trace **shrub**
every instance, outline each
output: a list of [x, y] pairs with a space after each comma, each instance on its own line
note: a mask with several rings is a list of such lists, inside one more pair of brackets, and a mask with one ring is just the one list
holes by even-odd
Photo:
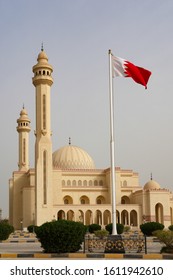
[[1, 221], [0, 224], [0, 240], [4, 240], [8, 239], [9, 235], [13, 232], [14, 232], [14, 227], [10, 225], [6, 222]]
[[157, 230], [162, 230], [164, 229], [164, 225], [160, 223], [156, 222], [148, 222], [143, 224], [142, 225], [141, 223], [140, 228], [143, 234], [148, 236], [152, 236], [152, 232], [156, 231]]
[[93, 233], [98, 230], [101, 230], [101, 226], [98, 224], [90, 224], [88, 227], [88, 229], [89, 233]]
[[82, 223], [78, 222], [63, 220], [57, 220], [59, 221], [47, 222], [45, 223], [39, 227], [37, 227], [36, 233], [37, 237], [41, 243], [42, 247], [44, 248], [45, 252], [52, 253], [58, 253], [75, 252], [79, 250], [82, 242], [84, 240], [84, 236], [86, 231], [86, 228]]
[[108, 236], [109, 232], [107, 230], [103, 229], [104, 230], [100, 230], [94, 231], [94, 233], [96, 236], [97, 237], [102, 238]]
[[[122, 234], [124, 229], [124, 225], [122, 224], [117, 223], [116, 226], [117, 230], [117, 234]], [[110, 233], [108, 234], [112, 234], [112, 223], [109, 224], [105, 226], [107, 227], [105, 227], [108, 232]]]
[[124, 226], [124, 228], [123, 232], [129, 232], [130, 230], [130, 226]]
[[173, 225], [171, 225], [167, 228], [171, 231], [173, 231]]
[[155, 236], [159, 239], [159, 241], [165, 244], [167, 246], [162, 248], [163, 249], [162, 252], [165, 251], [166, 248], [173, 249], [173, 231], [167, 230], [156, 230], [158, 231], [154, 231], [153, 234]]
[[27, 228], [28, 232], [32, 233], [35, 232], [36, 232], [37, 228], [37, 226], [35, 225], [29, 225]]

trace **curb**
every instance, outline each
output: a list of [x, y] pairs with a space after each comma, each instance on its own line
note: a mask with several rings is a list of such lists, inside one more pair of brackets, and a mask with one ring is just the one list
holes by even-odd
[[173, 259], [173, 254], [108, 254], [110, 253], [105, 254], [83, 253], [67, 253], [59, 254], [53, 253], [55, 254], [40, 253], [36, 253], [32, 254], [28, 253], [24, 254], [25, 253], [2, 253], [1, 255], [0, 253], [0, 258], [7, 259], [26, 258], [43, 259], [52, 259], [50, 258], [59, 259], [61, 258], [66, 259], [68, 258], [73, 259], [121, 259], [145, 259], [164, 260]]
[[8, 240], [0, 241], [0, 243], [39, 243], [39, 241], [37, 240], [33, 240], [30, 239], [26, 240]]

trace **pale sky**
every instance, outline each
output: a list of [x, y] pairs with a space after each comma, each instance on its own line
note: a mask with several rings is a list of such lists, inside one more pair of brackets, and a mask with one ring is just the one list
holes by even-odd
[[18, 169], [18, 135], [16, 128], [20, 111], [24, 105], [31, 120], [30, 145], [30, 167], [34, 167], [35, 89], [32, 83], [32, 67], [36, 62], [37, 56], [41, 49], [42, 41], [45, 50], [54, 69], [53, 75], [54, 81], [51, 92], [52, 125], [52, 133], [53, 151], [69, 143], [67, 138], [71, 137], [72, 144], [80, 147], [87, 151], [94, 160], [97, 168], [108, 168], [110, 164], [109, 94], [108, 73], [108, 50], [111, 49], [113, 54], [128, 60], [137, 65], [152, 71], [147, 90], [129, 78], [114, 78], [115, 126], [115, 165], [125, 169], [132, 169], [139, 173], [140, 185], [143, 186], [150, 178], [151, 172], [154, 178], [160, 185], [173, 191], [173, 88], [172, 84], [173, 40], [173, 0], [52, 0], [48, 1], [42, 0], [0, 0], [0, 51], [1, 55], [0, 72], [0, 117], [1, 136], [0, 155], [0, 206], [3, 212], [3, 218], [8, 217], [8, 181], [13, 171]]

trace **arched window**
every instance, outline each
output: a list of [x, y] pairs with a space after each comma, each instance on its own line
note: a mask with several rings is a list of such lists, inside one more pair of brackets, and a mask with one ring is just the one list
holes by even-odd
[[25, 164], [26, 160], [26, 139], [23, 139], [23, 161]]
[[64, 204], [73, 204], [73, 200], [72, 197], [67, 195], [68, 196], [66, 196], [63, 198]]
[[99, 182], [99, 186], [103, 186], [103, 180], [100, 180]]
[[43, 129], [46, 129], [46, 96], [44, 93], [43, 98]]
[[104, 204], [106, 200], [105, 201], [105, 197], [101, 196], [98, 196], [96, 199], [96, 204]]
[[123, 182], [123, 187], [127, 187], [127, 181], [125, 179]]
[[93, 184], [92, 180], [89, 180], [89, 186], [92, 186]]
[[121, 204], [130, 204], [130, 198], [127, 196], [123, 196], [121, 199]]
[[73, 180], [72, 183], [73, 186], [76, 186], [76, 180]]
[[88, 181], [84, 180], [83, 185], [86, 186], [87, 186], [87, 182]]
[[82, 181], [80, 179], [78, 182], [78, 186], [82, 186]]
[[45, 150], [43, 153], [43, 204], [47, 204], [47, 154]]
[[67, 186], [71, 186], [71, 181], [69, 179], [67, 182]]
[[98, 181], [96, 180], [94, 180], [94, 186], [98, 186]]
[[89, 204], [89, 198], [86, 196], [82, 196], [80, 199], [80, 203], [83, 204]]

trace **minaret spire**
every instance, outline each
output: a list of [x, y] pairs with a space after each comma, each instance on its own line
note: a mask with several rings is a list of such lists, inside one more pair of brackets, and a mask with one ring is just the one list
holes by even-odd
[[43, 43], [42, 41], [41, 47], [41, 51], [44, 51]]

